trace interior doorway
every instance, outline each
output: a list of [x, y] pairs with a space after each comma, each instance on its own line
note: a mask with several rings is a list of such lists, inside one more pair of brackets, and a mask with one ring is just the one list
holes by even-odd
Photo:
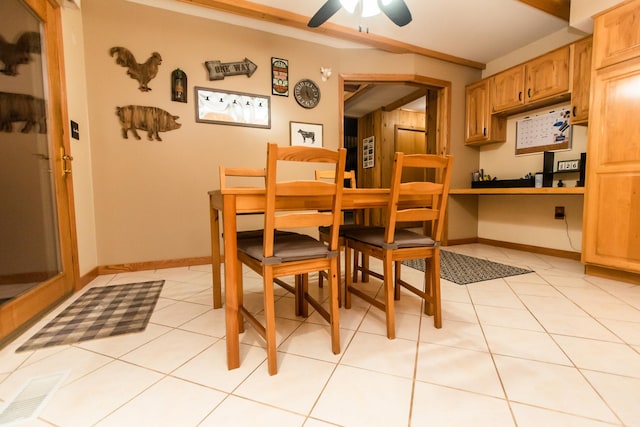
[[[359, 187], [383, 187], [390, 175], [390, 168], [395, 150], [417, 152], [419, 147], [425, 147], [423, 152], [442, 155], [449, 154], [450, 114], [450, 98], [451, 86], [450, 82], [419, 75], [377, 74], [346, 74], [340, 76], [340, 112], [343, 120], [343, 145], [357, 160], [349, 159], [356, 166]], [[375, 109], [388, 113], [412, 103], [420, 99], [424, 116], [421, 123], [414, 123], [410, 126], [402, 125], [398, 127], [394, 125], [388, 131], [389, 123], [374, 123], [383, 120], [377, 116], [362, 118]], [[373, 136], [374, 160], [373, 164], [363, 165], [363, 139]], [[384, 93], [388, 95], [383, 102], [380, 93]], [[387, 94], [397, 92], [396, 96]], [[355, 142], [351, 139], [357, 134]], [[399, 138], [401, 147], [397, 147]], [[357, 131], [352, 130], [357, 125]]]

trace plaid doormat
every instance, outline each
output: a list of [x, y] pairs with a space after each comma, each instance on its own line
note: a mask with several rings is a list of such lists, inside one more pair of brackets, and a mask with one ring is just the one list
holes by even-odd
[[[440, 256], [441, 278], [455, 283], [461, 285], [517, 275], [529, 273], [533, 271], [525, 269], [481, 259], [448, 251], [440, 250]], [[423, 272], [425, 267], [423, 259], [415, 259], [401, 262], [405, 265]]]
[[69, 344], [99, 338], [141, 331], [145, 329], [159, 296], [165, 280], [143, 282], [91, 288], [82, 295], [26, 342], [15, 351], [17, 352], [58, 345]]

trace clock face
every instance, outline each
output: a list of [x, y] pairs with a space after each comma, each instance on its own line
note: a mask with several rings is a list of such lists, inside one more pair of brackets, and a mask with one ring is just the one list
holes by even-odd
[[308, 79], [298, 81], [294, 87], [294, 96], [296, 100], [302, 107], [307, 108], [313, 108], [317, 106], [319, 102], [320, 98], [320, 91], [316, 83]]

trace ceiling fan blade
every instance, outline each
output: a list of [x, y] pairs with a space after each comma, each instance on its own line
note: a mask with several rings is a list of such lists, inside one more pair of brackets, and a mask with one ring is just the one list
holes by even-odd
[[341, 4], [339, 0], [327, 0], [325, 4], [320, 8], [310, 20], [307, 26], [314, 28], [320, 26], [332, 16], [341, 8]]
[[384, 5], [382, 1], [378, 0], [378, 4], [381, 10], [386, 14], [389, 19], [399, 26], [403, 26], [406, 25], [412, 21], [412, 16], [404, 0], [393, 0], [389, 5]]

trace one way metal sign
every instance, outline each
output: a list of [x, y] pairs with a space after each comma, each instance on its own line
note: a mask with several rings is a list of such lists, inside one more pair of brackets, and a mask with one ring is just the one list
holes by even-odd
[[243, 59], [245, 60], [239, 62], [223, 63], [220, 61], [206, 61], [205, 64], [209, 73], [209, 80], [223, 80], [226, 76], [245, 75], [250, 78], [257, 68], [257, 65], [247, 58]]

